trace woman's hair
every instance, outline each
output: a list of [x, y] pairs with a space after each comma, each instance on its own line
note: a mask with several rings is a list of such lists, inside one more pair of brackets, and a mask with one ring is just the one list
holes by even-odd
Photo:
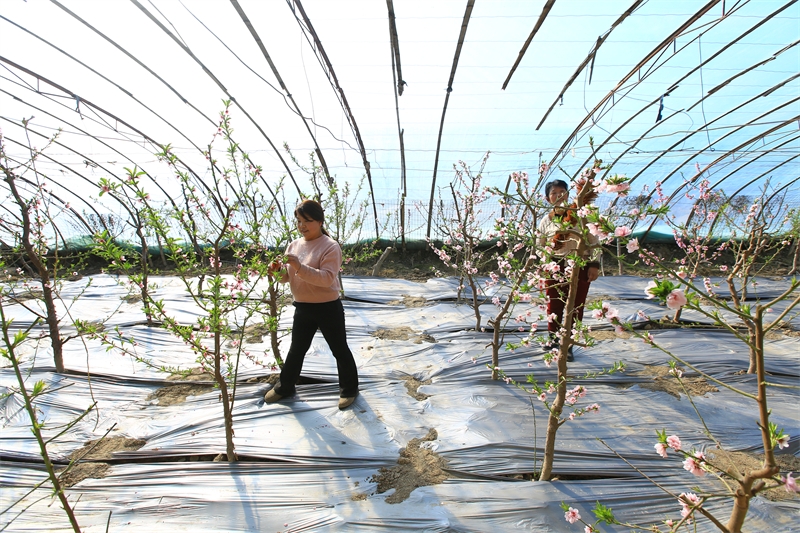
[[569, 190], [569, 186], [564, 180], [558, 179], [550, 181], [545, 185], [545, 196], [549, 198], [550, 192], [554, 187], [564, 188], [565, 192]]
[[322, 222], [321, 231], [323, 235], [330, 236], [324, 227], [324, 211], [321, 205], [317, 202], [313, 200], [308, 199], [301, 202], [297, 207], [294, 212], [295, 217], [301, 217], [307, 220]]

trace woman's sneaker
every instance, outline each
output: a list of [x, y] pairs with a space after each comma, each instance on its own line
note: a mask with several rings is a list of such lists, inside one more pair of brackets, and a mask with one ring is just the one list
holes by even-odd
[[345, 409], [354, 403], [354, 402], [356, 398], [355, 396], [351, 397], [340, 397], [338, 403], [338, 408], [341, 410]]
[[265, 403], [275, 403], [282, 399], [284, 397], [275, 392], [274, 388], [269, 390], [266, 394], [264, 398]]

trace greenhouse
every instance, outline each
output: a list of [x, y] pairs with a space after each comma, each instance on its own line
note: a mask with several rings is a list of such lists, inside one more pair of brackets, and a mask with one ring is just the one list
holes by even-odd
[[505, 0], [173, 1], [5, 0], [0, 8], [0, 317], [2, 325], [0, 380], [0, 531], [532, 531], [794, 531], [800, 515], [795, 477], [800, 471], [800, 280], [800, 4], [795, 0]]

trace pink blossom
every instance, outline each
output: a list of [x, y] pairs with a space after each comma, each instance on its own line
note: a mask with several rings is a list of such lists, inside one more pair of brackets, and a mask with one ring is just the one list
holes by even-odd
[[581, 519], [581, 517], [577, 509], [570, 507], [569, 506], [569, 510], [565, 514], [565, 519], [571, 524], [573, 524]]
[[676, 435], [672, 435], [667, 438], [667, 445], [674, 450], [678, 451], [681, 450], [681, 442], [678, 436]]
[[[679, 502], [682, 507], [681, 516], [685, 518], [690, 515], [695, 507], [699, 507], [700, 501], [699, 497], [695, 494], [691, 492], [686, 493], [681, 493], [679, 496]], [[687, 520], [686, 522], [688, 523], [691, 521]]]
[[785, 490], [788, 492], [798, 492], [798, 487], [794, 478], [792, 478], [792, 474], [790, 471], [782, 481], [784, 482]]
[[666, 449], [667, 451], [667, 446], [664, 444], [659, 442], [655, 444], [655, 448], [658, 454], [665, 458], [667, 458], [667, 454]]
[[667, 297], [666, 302], [667, 307], [671, 309], [678, 309], [687, 304], [687, 299], [682, 290], [678, 289], [674, 289]]
[[653, 299], [655, 296], [651, 290], [657, 287], [657, 283], [653, 281], [650, 281], [646, 287], [644, 291], [647, 298], [648, 299]]
[[621, 226], [616, 228], [614, 233], [616, 237], [625, 237], [629, 236], [632, 232], [631, 228], [627, 226]]
[[630, 185], [627, 183], [618, 183], [616, 184], [609, 184], [605, 187], [605, 191], [611, 193], [615, 192], [619, 194], [627, 191], [630, 189]]
[[588, 223], [587, 226], [589, 233], [600, 238], [604, 238], [606, 235], [602, 230], [599, 224], [595, 223]]
[[638, 250], [639, 248], [639, 243], [637, 238], [634, 238], [629, 241], [626, 246], [628, 253], [632, 253]]
[[543, 393], [539, 394], [538, 399], [543, 402], [546, 401], [547, 397], [546, 393], [542, 392]]
[[776, 440], [776, 442], [780, 449], [781, 449], [785, 448], [789, 446], [789, 436], [787, 435], [783, 435], [782, 437]]
[[720, 267], [720, 271], [725, 272], [728, 270], [728, 266], [724, 265], [721, 265]]
[[695, 457], [688, 457], [684, 460], [683, 465], [684, 469], [699, 477], [704, 476], [705, 472], [702, 467], [702, 462], [697, 460]]

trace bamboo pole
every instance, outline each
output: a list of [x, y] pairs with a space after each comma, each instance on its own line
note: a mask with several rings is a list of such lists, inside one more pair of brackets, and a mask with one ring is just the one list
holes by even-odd
[[460, 55], [463, 45], [472, 10], [474, 6], [475, 0], [467, 0], [467, 4], [464, 16], [462, 21], [460, 33], [453, 61], [446, 91], [447, 91], [444, 105], [440, 122], [433, 172], [430, 197], [426, 237], [430, 238], [432, 220], [436, 181], [443, 128], [447, 107]]

